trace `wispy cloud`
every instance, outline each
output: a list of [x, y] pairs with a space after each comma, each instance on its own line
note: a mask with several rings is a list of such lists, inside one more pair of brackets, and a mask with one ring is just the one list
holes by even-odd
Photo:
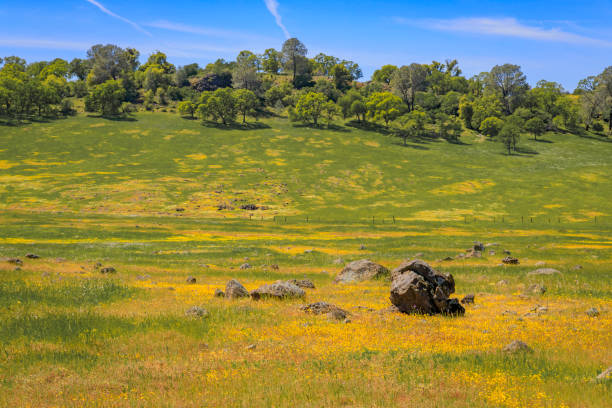
[[30, 39], [18, 38], [20, 39], [0, 38], [0, 46], [22, 48], [31, 48], [50, 49], [63, 50], [80, 51], [88, 49], [91, 45], [91, 43], [81, 42], [77, 42], [58, 40]]
[[134, 22], [111, 11], [104, 6], [96, 0], [84, 0], [100, 9], [104, 13], [110, 16], [120, 20], [130, 25], [139, 31], [149, 36], [153, 35]]
[[248, 40], [252, 40], [255, 38], [260, 38], [260, 36], [249, 33], [205, 27], [193, 26], [164, 20], [160, 20], [145, 24], [145, 26], [155, 28], [173, 31], [190, 34], [230, 39]]
[[279, 4], [277, 0], [264, 0], [266, 6], [269, 12], [275, 17], [276, 23], [282, 30], [284, 34], [287, 39], [291, 37], [288, 31], [282, 22], [282, 18], [278, 10]]
[[514, 18], [489, 18], [485, 17], [473, 18], [437, 19], [407, 19], [399, 17], [394, 18], [396, 23], [409, 25], [432, 30], [487, 35], [501, 36], [543, 41], [557, 42], [571, 44], [602, 46], [608, 47], [612, 46], [612, 42], [608, 41], [584, 36], [561, 30], [557, 28], [544, 28], [536, 26], [531, 26], [523, 24]]

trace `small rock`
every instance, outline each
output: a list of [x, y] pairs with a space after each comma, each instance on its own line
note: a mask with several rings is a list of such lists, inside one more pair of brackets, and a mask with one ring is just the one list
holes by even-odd
[[351, 323], [351, 319], [347, 318], [345, 318], [344, 321], [345, 324]]
[[303, 312], [310, 313], [317, 315], [323, 314], [327, 314], [335, 310], [339, 310], [347, 316], [347, 312], [335, 305], [325, 302], [316, 302], [310, 304], [301, 306], [300, 308]]
[[452, 257], [445, 257], [447, 258], [443, 258], [442, 261], [452, 261], [455, 259]]
[[13, 271], [15, 272], [19, 272], [23, 269], [20, 267], [15, 267]]
[[188, 276], [186, 280], [187, 283], [190, 284], [195, 284], [196, 282], [196, 278], [192, 276]]
[[508, 250], [504, 250], [503, 253], [507, 255], [511, 255], [511, 252]]
[[484, 251], [485, 247], [481, 242], [475, 241], [473, 246], [473, 250], [476, 251], [480, 252]]
[[25, 255], [26, 258], [31, 259], [38, 259], [41, 257], [37, 255], [32, 253], [29, 253]]
[[528, 352], [532, 352], [533, 350], [525, 343], [519, 340], [515, 340], [503, 348], [502, 351], [506, 353], [510, 353], [515, 354], [513, 353]]
[[461, 301], [462, 304], [473, 304], [474, 302], [475, 295], [473, 294], [467, 294]]
[[301, 288], [303, 288], [314, 289], [315, 287], [314, 283], [311, 280], [307, 279], [299, 279], [301, 280], [295, 279], [291, 279], [293, 280], [286, 281], [293, 284]]
[[307, 249], [309, 250], [305, 250], [304, 253], [306, 254], [310, 254], [314, 252], [312, 249]]
[[274, 264], [269, 267], [273, 270], [279, 270], [279, 266], [275, 264]]
[[178, 212], [184, 212], [185, 210], [184, 208], [178, 207], [180, 208], [176, 208], [175, 211]]
[[256, 348], [256, 344], [252, 344], [246, 347], [248, 348], [245, 349], [250, 350], [255, 350]]
[[513, 316], [517, 315], [517, 312], [509, 310], [507, 310], [502, 313], [503, 316]]
[[11, 258], [7, 259], [7, 262], [11, 264], [18, 265], [23, 265], [23, 261], [17, 258]]
[[150, 275], [140, 275], [136, 277], [137, 280], [142, 281], [147, 280], [151, 278]]
[[167, 287], [167, 289], [171, 291], [175, 291], [175, 288], [173, 287]]
[[580, 265], [576, 265], [571, 269], [576, 270], [580, 270], [584, 268]]
[[500, 286], [505, 286], [509, 284], [510, 283], [506, 280], [501, 280], [497, 282], [497, 285]]
[[105, 268], [101, 268], [100, 271], [101, 274], [112, 274], [116, 273], [116, 269], [113, 267], [103, 267]]
[[547, 290], [547, 289], [544, 285], [536, 284], [532, 284], [527, 287], [526, 291], [531, 294], [540, 295], [544, 294]]
[[94, 264], [94, 269], [96, 270], [102, 267], [102, 263], [98, 262]]
[[46, 277], [50, 276], [50, 273], [46, 271], [41, 274], [42, 277]]
[[366, 250], [366, 246], [362, 244], [362, 246], [361, 244], [359, 250]]
[[233, 279], [226, 284], [225, 297], [231, 299], [235, 298], [250, 297], [249, 293], [244, 286], [237, 281]]
[[492, 250], [491, 250], [488, 252], [489, 256], [492, 256], [496, 255], [496, 251]]
[[223, 291], [219, 289], [215, 289], [214, 296], [215, 297], [225, 297], [225, 295]]
[[333, 264], [338, 264], [336, 265], [344, 264], [344, 260], [342, 258], [338, 258], [333, 261]]
[[421, 252], [414, 254], [413, 258], [421, 258], [425, 255]]
[[247, 210], [251, 211], [258, 210], [259, 208], [257, 205], [253, 204], [246, 204], [239, 207], [243, 210]]
[[535, 266], [537, 267], [541, 267], [546, 265], [546, 262], [542, 261], [540, 261], [536, 263]]
[[503, 264], [517, 265], [519, 264], [519, 260], [516, 258], [509, 256], [508, 256], [501, 260]]
[[596, 377], [597, 380], [604, 380], [609, 378], [612, 377], [612, 366], [610, 366]]
[[486, 245], [485, 243], [485, 248], [497, 246], [499, 246], [499, 244], [497, 243], [487, 243]]
[[209, 316], [208, 315], [208, 311], [205, 309], [201, 307], [197, 306], [193, 306], [186, 311], [186, 315], [192, 317], [200, 317], [200, 318]]
[[541, 268], [530, 272], [526, 275], [534, 276], [532, 275], [550, 275], [561, 274], [561, 272], [555, 269], [551, 268]]
[[249, 263], [245, 263], [241, 265], [240, 268], [242, 270], [250, 269], [252, 267]]
[[586, 314], [591, 317], [595, 317], [599, 316], [599, 312], [596, 308], [592, 307], [586, 311]]
[[343, 320], [347, 319], [347, 316], [345, 311], [341, 309], [337, 308], [330, 310], [326, 315], [329, 320]]

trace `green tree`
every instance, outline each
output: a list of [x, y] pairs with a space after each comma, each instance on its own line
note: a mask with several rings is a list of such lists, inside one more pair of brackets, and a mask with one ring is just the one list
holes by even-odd
[[530, 133], [534, 135], [534, 139], [537, 140], [538, 135], [542, 135], [546, 130], [546, 124], [541, 118], [537, 117], [533, 117], [525, 122], [525, 130]]
[[459, 116], [463, 121], [466, 128], [472, 129], [472, 119], [474, 112], [473, 104], [467, 98], [463, 97], [460, 102], [459, 107]]
[[384, 65], [379, 69], [375, 71], [372, 76], [372, 80], [383, 83], [389, 85], [391, 81], [393, 75], [395, 71], [397, 71], [398, 67], [394, 65]]
[[137, 61], [139, 53], [133, 49], [123, 49], [113, 44], [103, 45], [99, 44], [91, 47], [87, 53], [88, 59], [91, 69], [87, 77], [87, 81], [90, 86], [101, 84], [109, 80], [114, 80], [118, 79], [128, 72], [133, 72], [136, 68], [138, 63]]
[[463, 129], [461, 123], [458, 118], [444, 113], [440, 113], [437, 117], [437, 121], [440, 137], [457, 142], [461, 135]]
[[194, 115], [197, 110], [197, 105], [195, 105], [192, 101], [188, 100], [187, 101], [183, 101], [178, 103], [178, 111], [182, 116], [186, 116], [189, 115], [193, 120], [194, 116]]
[[414, 109], [415, 101], [415, 97], [417, 92], [425, 89], [427, 73], [427, 67], [420, 64], [414, 63], [408, 66], [402, 66], [393, 73], [390, 83], [395, 93], [400, 96], [402, 100], [408, 107], [409, 111]]
[[295, 113], [299, 119], [305, 122], [311, 122], [316, 126], [318, 126], [318, 121], [327, 107], [327, 99], [324, 94], [313, 92], [309, 92], [300, 97], [296, 105]]
[[243, 123], [246, 123], [246, 118], [247, 114], [252, 114], [256, 111], [259, 101], [255, 93], [247, 89], [239, 89], [234, 92], [234, 97], [235, 101], [236, 109], [238, 113], [242, 114], [243, 119]]
[[369, 116], [376, 120], [383, 120], [388, 127], [389, 122], [400, 116], [402, 107], [402, 100], [398, 97], [389, 92], [379, 92], [371, 95], [367, 100], [366, 104]]
[[491, 138], [495, 138], [498, 135], [504, 124], [502, 120], [496, 117], [489, 117], [481, 122], [479, 129], [481, 133]]
[[224, 125], [226, 125], [234, 121], [237, 111], [235, 99], [231, 90], [227, 88], [220, 88], [213, 92], [209, 98], [207, 104], [208, 111], [215, 120], [220, 119]]
[[281, 50], [283, 64], [285, 65], [287, 71], [292, 71], [292, 81], [295, 83], [298, 74], [300, 70], [300, 66], [304, 66], [304, 61], [307, 53], [307, 49], [303, 43], [296, 38], [291, 38], [286, 40], [282, 47], [282, 52]]
[[518, 142], [520, 135], [520, 129], [514, 123], [508, 122], [504, 124], [499, 133], [500, 140], [507, 149], [509, 156], [511, 153], [511, 149], [514, 149], [516, 152], [516, 146]]
[[125, 97], [126, 90], [121, 86], [121, 82], [118, 80], [109, 80], [101, 84], [95, 86], [91, 91], [88, 97], [90, 105], [95, 110], [99, 112], [106, 117], [118, 115], [122, 103]]
[[262, 64], [262, 69], [266, 72], [270, 74], [277, 75], [281, 67], [281, 56], [279, 52], [272, 48], [270, 48], [265, 50], [261, 58]]
[[418, 138], [422, 136], [425, 130], [425, 126], [427, 119], [425, 112], [414, 110], [409, 113], [401, 116], [394, 123], [398, 135], [403, 139], [403, 144], [406, 145], [408, 137]]
[[[338, 104], [341, 110], [344, 119], [350, 116], [356, 114], [352, 111], [352, 107], [355, 101], [363, 101], [363, 97], [357, 90], [351, 89], [344, 95], [338, 99]], [[359, 120], [359, 116], [357, 114], [358, 118]]]
[[338, 64], [333, 66], [331, 70], [331, 75], [334, 81], [336, 88], [342, 91], [344, 91], [349, 88], [352, 80], [352, 76], [348, 69], [344, 65]]
[[362, 123], [366, 122], [367, 107], [363, 100], [354, 100], [350, 107], [350, 112], [351, 114], [356, 116], [357, 117], [359, 122]]
[[508, 64], [496, 65], [490, 72], [487, 79], [487, 87], [493, 92], [499, 96], [506, 114], [511, 114], [520, 104], [522, 99], [529, 88], [526, 77], [521, 70], [521, 66]]

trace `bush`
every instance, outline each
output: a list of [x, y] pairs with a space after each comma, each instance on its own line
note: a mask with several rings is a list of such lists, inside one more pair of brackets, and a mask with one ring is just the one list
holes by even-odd
[[492, 138], [496, 137], [499, 133], [504, 123], [502, 120], [496, 117], [489, 117], [481, 122], [479, 129], [483, 134]]
[[63, 99], [60, 105], [60, 111], [64, 116], [75, 115], [76, 113], [75, 109], [74, 109], [72, 101], [67, 99]]
[[600, 122], [595, 122], [592, 127], [593, 131], [598, 132], [602, 132], [604, 131], [604, 127], [603, 126]]

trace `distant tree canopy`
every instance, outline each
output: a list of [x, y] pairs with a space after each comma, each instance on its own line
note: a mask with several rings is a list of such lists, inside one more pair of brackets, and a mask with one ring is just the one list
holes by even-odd
[[549, 131], [612, 133], [612, 66], [580, 81], [572, 95], [558, 83], [542, 80], [531, 88], [520, 66], [512, 64], [495, 65], [492, 69], [469, 78], [464, 77], [457, 60], [433, 61], [429, 64], [410, 63], [399, 66], [387, 64], [374, 71], [370, 81], [359, 82], [363, 76], [360, 66], [352, 61], [323, 53], [309, 57], [307, 48], [298, 38], [289, 38], [279, 49], [268, 48], [261, 55], [248, 50], [239, 51], [234, 60], [217, 59], [203, 67], [195, 63], [176, 67], [163, 51], [155, 51], [140, 65], [140, 53], [135, 49], [109, 44], [98, 44], [91, 47], [84, 58], [75, 58], [69, 62], [62, 59], [29, 63], [16, 56], [0, 57], [0, 120], [18, 120], [41, 116], [54, 116], [71, 113], [74, 98], [83, 98], [86, 110], [109, 116], [121, 115], [139, 105], [147, 109], [175, 110], [187, 117], [230, 124], [240, 115], [242, 122], [267, 114], [287, 114], [291, 121], [320, 126], [323, 120], [329, 124], [338, 116], [362, 125], [381, 126], [407, 141], [411, 137], [438, 137], [457, 142], [466, 129], [484, 134], [491, 139], [502, 142], [509, 152], [516, 151], [521, 134], [530, 134], [536, 139]]

